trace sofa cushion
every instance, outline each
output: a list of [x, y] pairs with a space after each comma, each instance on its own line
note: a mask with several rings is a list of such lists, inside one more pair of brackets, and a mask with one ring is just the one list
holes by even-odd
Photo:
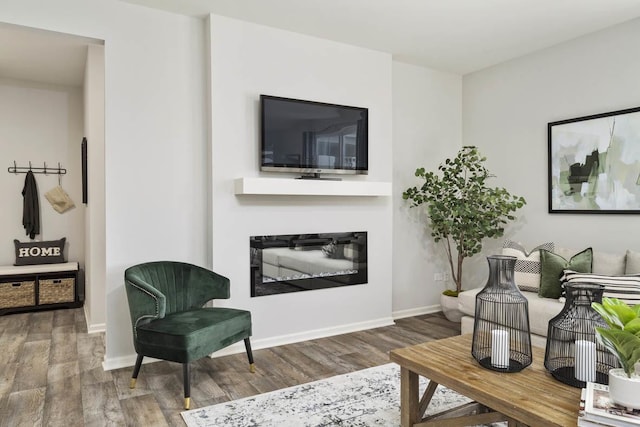
[[625, 270], [626, 258], [624, 254], [612, 254], [598, 251], [594, 251], [593, 256], [592, 272], [605, 275], [621, 275], [625, 274]]
[[532, 292], [521, 292], [527, 298], [529, 305], [530, 330], [532, 334], [547, 336], [549, 321], [554, 317], [559, 314], [564, 306], [564, 301], [555, 299], [543, 298]]
[[626, 261], [625, 268], [625, 274], [636, 274], [640, 273], [640, 252], [631, 251], [627, 249], [625, 257]]
[[509, 240], [505, 240], [502, 251], [502, 255], [517, 257], [514, 269], [514, 280], [519, 289], [523, 291], [527, 291], [538, 292], [540, 285], [540, 248], [552, 252], [554, 251], [554, 243], [550, 242], [544, 243], [534, 248], [529, 252], [519, 243]]
[[[593, 263], [591, 272], [599, 274], [610, 275], [620, 275], [629, 274], [633, 272], [625, 273], [626, 258], [625, 254], [615, 254], [598, 251], [593, 251]], [[556, 247], [553, 252], [561, 256], [566, 259], [568, 259], [580, 250], [560, 247]], [[639, 269], [636, 273], [640, 273]]]
[[553, 253], [543, 249], [540, 250], [541, 262], [541, 282], [539, 292], [540, 297], [558, 299], [562, 294], [562, 288], [560, 279], [564, 269], [569, 269], [580, 272], [591, 273], [592, 269], [593, 257], [592, 248], [588, 248], [580, 252], [567, 259], [558, 254]]
[[570, 270], [565, 270], [561, 279], [563, 286], [569, 283], [593, 283], [603, 285], [604, 289], [603, 297], [619, 298], [628, 304], [633, 305], [640, 303], [640, 274], [632, 275], [621, 275], [621, 276], [581, 273]]
[[[524, 291], [520, 293], [528, 299], [528, 305], [530, 324], [530, 330], [532, 334], [546, 336], [548, 329], [548, 322], [560, 312], [564, 306], [564, 303], [556, 299], [542, 298], [537, 293]], [[467, 290], [459, 294], [458, 298], [459, 302], [459, 308], [465, 315], [475, 317], [475, 296], [484, 288], [474, 288], [476, 289]]]

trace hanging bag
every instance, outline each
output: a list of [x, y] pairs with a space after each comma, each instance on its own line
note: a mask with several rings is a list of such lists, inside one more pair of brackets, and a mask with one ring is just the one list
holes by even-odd
[[60, 185], [58, 185], [46, 193], [45, 192], [45, 197], [56, 211], [60, 213], [63, 213], [75, 207], [75, 204], [68, 194], [64, 190]]

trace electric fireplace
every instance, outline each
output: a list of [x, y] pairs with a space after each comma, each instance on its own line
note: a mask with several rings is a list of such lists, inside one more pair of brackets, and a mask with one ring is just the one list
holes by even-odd
[[261, 236], [250, 236], [251, 297], [363, 284], [367, 283], [367, 232], [345, 232], [341, 233], [296, 234]]

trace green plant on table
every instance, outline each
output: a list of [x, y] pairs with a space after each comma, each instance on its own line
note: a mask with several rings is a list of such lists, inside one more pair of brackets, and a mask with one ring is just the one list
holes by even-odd
[[411, 201], [413, 208], [422, 205], [426, 206], [432, 236], [435, 242], [443, 242], [456, 290], [444, 291], [446, 295], [457, 296], [462, 290], [462, 268], [464, 259], [479, 253], [482, 248], [483, 238], [496, 238], [503, 235], [505, 225], [516, 218], [511, 214], [526, 204], [525, 198], [510, 194], [506, 189], [489, 187], [486, 182], [493, 177], [484, 165], [486, 158], [481, 155], [475, 146], [465, 146], [460, 149], [455, 158], [447, 159], [438, 168], [437, 172], [428, 172], [423, 168], [418, 168], [415, 172], [415, 176], [424, 180], [423, 186], [407, 188], [403, 193], [403, 199]]
[[599, 327], [595, 327], [597, 340], [611, 352], [617, 358], [628, 377], [635, 373], [635, 365], [640, 359], [640, 304], [631, 306], [616, 298], [612, 298], [604, 297], [601, 304], [596, 302], [592, 302], [592, 307], [601, 315], [603, 319], [608, 325], [610, 329]]

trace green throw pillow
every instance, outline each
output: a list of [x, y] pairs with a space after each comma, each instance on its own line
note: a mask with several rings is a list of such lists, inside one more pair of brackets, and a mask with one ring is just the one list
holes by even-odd
[[576, 254], [568, 261], [559, 255], [540, 248], [541, 275], [539, 292], [539, 296], [546, 298], [559, 298], [562, 294], [562, 288], [560, 279], [564, 269], [568, 269], [582, 273], [592, 273], [592, 248], [588, 248]]

